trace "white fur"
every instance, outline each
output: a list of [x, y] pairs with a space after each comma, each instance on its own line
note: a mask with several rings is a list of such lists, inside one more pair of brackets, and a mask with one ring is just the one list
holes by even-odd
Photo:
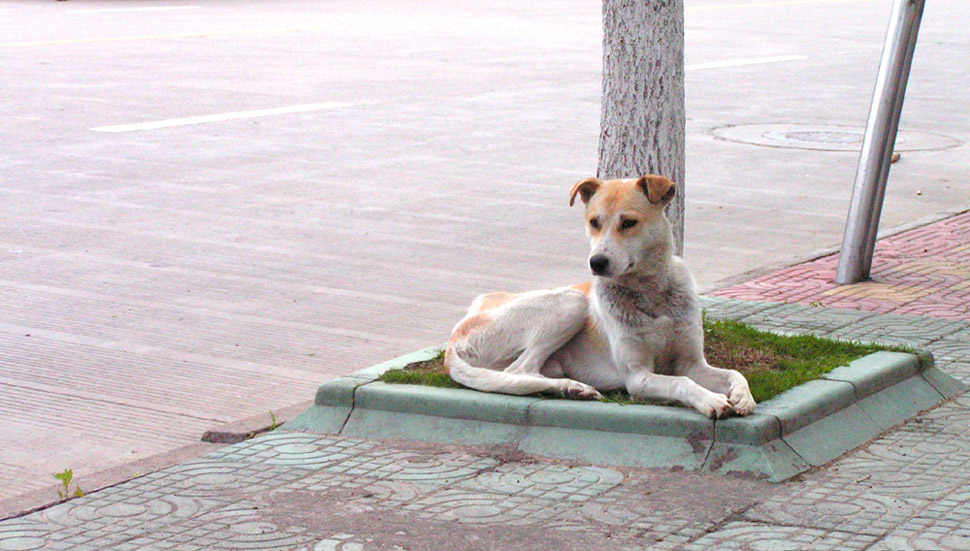
[[[672, 254], [672, 234], [662, 210], [670, 195], [659, 201], [647, 194], [647, 180], [602, 182], [591, 178], [573, 187], [573, 197], [582, 192], [587, 219], [596, 218], [599, 229], [587, 224], [592, 258], [598, 255], [608, 259], [608, 269], [595, 276], [588, 297], [578, 286], [536, 291], [514, 295], [497, 294], [480, 296], [473, 302], [465, 318], [455, 326], [444, 360], [452, 378], [463, 385], [483, 391], [521, 395], [552, 391], [574, 398], [599, 399], [601, 391], [623, 389], [637, 397], [679, 401], [710, 417], [722, 417], [730, 412], [745, 416], [756, 407], [745, 379], [739, 372], [710, 366], [703, 355], [703, 329], [694, 282], [681, 259]], [[660, 195], [673, 187], [669, 180], [657, 177], [651, 177], [650, 189]], [[636, 228], [622, 229], [621, 223], [636, 218]]]

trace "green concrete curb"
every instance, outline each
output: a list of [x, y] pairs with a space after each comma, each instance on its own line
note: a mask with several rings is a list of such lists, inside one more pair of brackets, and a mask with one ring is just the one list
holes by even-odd
[[530, 454], [599, 464], [673, 468], [720, 473], [742, 473], [780, 482], [829, 461], [861, 445], [912, 416], [966, 390], [966, 386], [936, 368], [929, 353], [876, 352], [760, 404], [751, 416], [713, 421], [687, 408], [577, 401], [483, 393], [471, 390], [382, 383], [378, 379], [385, 371], [432, 358], [441, 348], [433, 346], [323, 384], [317, 391], [314, 406], [284, 425], [285, 429], [360, 437], [413, 440], [460, 444], [508, 445]]

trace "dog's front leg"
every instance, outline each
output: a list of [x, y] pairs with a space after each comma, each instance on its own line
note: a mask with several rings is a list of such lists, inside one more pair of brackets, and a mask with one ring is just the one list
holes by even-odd
[[725, 394], [732, 406], [733, 411], [738, 415], [744, 416], [749, 414], [754, 410], [756, 403], [750, 391], [748, 383], [742, 374], [738, 371], [719, 368], [711, 366], [704, 360], [700, 360], [690, 365], [684, 374], [691, 379], [712, 392]]
[[628, 393], [632, 396], [658, 400], [675, 400], [693, 408], [702, 414], [710, 418], [720, 418], [732, 411], [732, 405], [726, 395], [712, 392], [704, 388], [686, 376], [659, 375], [648, 371], [639, 371], [628, 378], [626, 386]]

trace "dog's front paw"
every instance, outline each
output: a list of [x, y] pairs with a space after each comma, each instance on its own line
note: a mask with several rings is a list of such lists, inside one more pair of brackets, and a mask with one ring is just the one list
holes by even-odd
[[749, 414], [754, 410], [756, 403], [747, 385], [748, 384], [736, 384], [731, 387], [728, 395], [728, 399], [735, 414], [741, 416], [745, 416]]
[[732, 405], [726, 395], [708, 392], [705, 395], [693, 403], [693, 407], [699, 412], [709, 418], [718, 419], [726, 416], [732, 409]]
[[562, 393], [565, 397], [574, 399], [597, 400], [602, 399], [602, 395], [592, 386], [576, 381], [569, 380], [562, 386]]

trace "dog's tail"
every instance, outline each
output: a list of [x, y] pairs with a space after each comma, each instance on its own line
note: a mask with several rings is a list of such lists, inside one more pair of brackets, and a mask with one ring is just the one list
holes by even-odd
[[445, 351], [444, 364], [451, 378], [460, 384], [479, 391], [492, 392], [516, 395], [525, 395], [548, 391], [563, 392], [563, 379], [554, 379], [518, 373], [508, 373], [504, 371], [475, 367], [466, 362], [455, 350], [450, 342]]

